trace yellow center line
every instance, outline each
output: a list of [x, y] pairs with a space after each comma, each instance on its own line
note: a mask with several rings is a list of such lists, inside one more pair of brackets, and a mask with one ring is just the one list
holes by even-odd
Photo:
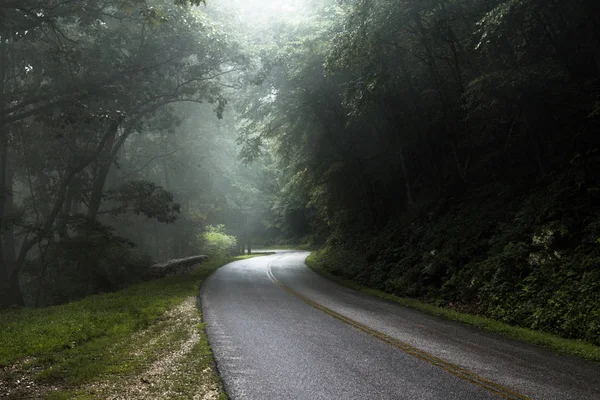
[[300, 299], [315, 308], [361, 331], [375, 337], [392, 346], [410, 355], [425, 361], [450, 373], [460, 378], [476, 385], [504, 399], [517, 400], [528, 400], [530, 398], [499, 384], [482, 377], [459, 366], [446, 361], [397, 339], [352, 319], [322, 305], [299, 293], [285, 285], [274, 276], [271, 268], [271, 264], [268, 264], [267, 275], [271, 281], [284, 290]]

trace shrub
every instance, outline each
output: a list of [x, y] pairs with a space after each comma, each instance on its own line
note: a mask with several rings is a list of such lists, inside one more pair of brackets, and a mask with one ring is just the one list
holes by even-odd
[[214, 226], [208, 225], [204, 233], [202, 233], [201, 241], [203, 244], [204, 252], [210, 257], [217, 258], [230, 256], [234, 252], [237, 242], [235, 237], [226, 233], [226, 229], [224, 225], [218, 225]]

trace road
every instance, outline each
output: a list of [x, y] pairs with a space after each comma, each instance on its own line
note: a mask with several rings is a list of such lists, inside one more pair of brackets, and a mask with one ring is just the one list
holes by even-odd
[[503, 338], [468, 326], [434, 317], [342, 287], [319, 276], [303, 264], [308, 252], [291, 251], [232, 263], [218, 270], [202, 287], [200, 297], [209, 338], [226, 390], [232, 400], [245, 399], [269, 400], [294, 399], [475, 399], [600, 399], [600, 365]]

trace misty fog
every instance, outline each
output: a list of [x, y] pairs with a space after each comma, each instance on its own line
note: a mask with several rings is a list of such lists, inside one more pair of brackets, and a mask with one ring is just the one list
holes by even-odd
[[486, 316], [504, 322], [598, 344], [600, 188], [599, 130], [600, 104], [600, 22], [594, 0], [301, 0], [101, 0], [7, 0], [0, 2], [0, 169], [2, 230], [0, 244], [0, 306], [43, 307], [67, 303], [93, 294], [114, 292], [141, 281], [150, 265], [198, 255], [220, 260], [262, 248], [302, 245], [320, 247], [323, 266], [331, 273], [391, 293]]

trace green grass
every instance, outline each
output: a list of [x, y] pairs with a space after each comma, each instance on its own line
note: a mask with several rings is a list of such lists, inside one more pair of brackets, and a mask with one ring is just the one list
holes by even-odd
[[[139, 284], [118, 292], [91, 296], [73, 303], [41, 309], [21, 309], [0, 311], [0, 366], [9, 366], [18, 363], [21, 371], [29, 371], [36, 382], [60, 386], [61, 390], [49, 394], [50, 398], [96, 398], [92, 395], [77, 391], [79, 386], [116, 377], [123, 377], [142, 370], [159, 357], [175, 349], [190, 331], [179, 321], [170, 320], [165, 313], [177, 307], [192, 296], [196, 296], [201, 283], [212, 273], [224, 264], [241, 258], [209, 260], [192, 273]], [[210, 370], [212, 375], [212, 356], [207, 342], [204, 338], [191, 353], [204, 355], [202, 370]], [[191, 383], [184, 380], [184, 387], [192, 388]], [[188, 360], [193, 367], [195, 357]]]
[[147, 326], [189, 296], [194, 294], [202, 280], [223, 264], [224, 260], [213, 260], [204, 264], [190, 276], [176, 276], [160, 280], [139, 284], [118, 292], [91, 296], [79, 301], [68, 304], [40, 309], [19, 309], [0, 312], [0, 366], [7, 366], [22, 358], [34, 356], [38, 357], [54, 353], [60, 350], [72, 350], [76, 352], [78, 347], [93, 340], [110, 340], [128, 335], [135, 331]]
[[307, 266], [322, 276], [346, 287], [432, 315], [474, 326], [503, 336], [512, 339], [548, 348], [556, 352], [577, 356], [590, 361], [600, 361], [600, 347], [578, 340], [567, 339], [551, 334], [509, 325], [498, 321], [480, 316], [458, 312], [450, 309], [439, 307], [413, 299], [400, 297], [361, 285], [353, 281], [341, 278], [330, 273], [319, 261], [319, 251], [310, 254], [306, 261]]

